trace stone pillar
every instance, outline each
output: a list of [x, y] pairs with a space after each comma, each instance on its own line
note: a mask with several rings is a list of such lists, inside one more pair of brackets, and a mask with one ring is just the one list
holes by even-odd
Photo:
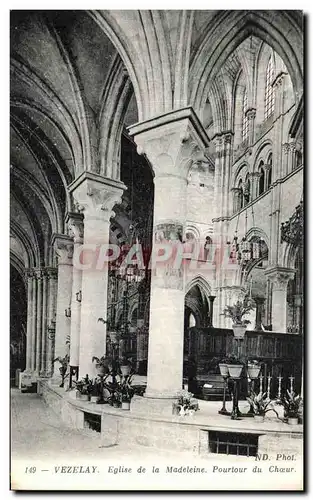
[[285, 143], [282, 145], [283, 159], [283, 171], [287, 176], [292, 170], [292, 159], [290, 153], [290, 147], [289, 143]]
[[74, 243], [73, 266], [72, 295], [71, 300], [71, 316], [70, 339], [70, 376], [72, 376], [72, 372], [77, 372], [79, 364], [80, 334], [81, 320], [82, 270], [74, 263], [80, 260], [75, 256], [79, 254], [83, 240], [83, 215], [78, 213], [68, 213], [67, 216], [66, 221], [68, 228], [69, 235], [73, 238]]
[[270, 186], [269, 185], [269, 174], [272, 167], [272, 165], [270, 164], [264, 164], [263, 166], [265, 174], [264, 177], [264, 191], [266, 191], [268, 190]]
[[35, 367], [36, 375], [40, 375], [41, 354], [42, 332], [42, 309], [43, 287], [43, 272], [40, 268], [35, 271], [37, 280], [37, 304], [36, 327], [36, 350]]
[[[109, 241], [110, 218], [114, 215], [113, 208], [116, 204], [120, 203], [125, 186], [123, 183], [89, 172], [83, 172], [69, 187], [79, 211], [83, 212], [84, 218], [84, 247], [82, 277], [82, 291], [80, 337], [79, 362], [79, 370], [81, 378], [87, 374], [92, 377], [95, 370], [92, 360], [93, 356], [100, 357], [106, 354], [106, 325], [98, 321], [99, 318], [107, 319], [108, 273], [108, 267], [102, 258], [106, 252]], [[78, 266], [76, 258], [73, 266]], [[77, 274], [75, 279], [79, 279]]]
[[277, 267], [270, 268], [265, 271], [265, 273], [268, 278], [272, 283], [272, 330], [278, 332], [283, 333], [287, 333], [287, 288], [289, 280], [293, 278], [295, 271], [294, 269], [280, 267], [276, 266]]
[[[180, 246], [186, 223], [186, 203], [188, 170], [193, 162], [197, 161], [208, 144], [207, 135], [190, 107], [162, 116], [150, 121], [130, 127], [130, 133], [134, 136], [140, 153], [145, 153], [149, 159], [155, 173], [154, 182], [155, 186], [154, 205], [154, 236], [152, 253], [156, 253], [157, 244], [163, 241], [172, 244], [174, 249]], [[175, 269], [172, 262], [167, 261], [164, 265], [156, 264], [151, 271], [151, 288], [149, 334], [148, 366], [146, 398], [167, 399], [175, 398], [182, 387], [184, 325], [184, 282], [182, 265]]]
[[296, 167], [296, 146], [297, 146], [295, 141], [293, 141], [289, 143], [289, 164], [290, 164], [288, 173], [292, 172]]
[[232, 188], [231, 190], [233, 194], [233, 213], [235, 213], [240, 210], [240, 204], [239, 206], [240, 199], [240, 195], [241, 189], [239, 188]]
[[256, 313], [255, 330], [260, 331], [262, 330], [262, 315], [265, 299], [264, 297], [253, 297], [254, 300], [256, 304]]
[[33, 331], [32, 325], [33, 317], [33, 272], [31, 269], [27, 269], [25, 273], [27, 278], [27, 327], [26, 350], [26, 372], [31, 372], [32, 364], [32, 349], [33, 337], [32, 339]]
[[66, 353], [66, 340], [70, 335], [70, 318], [65, 316], [65, 309], [69, 308], [71, 303], [72, 285], [72, 267], [73, 245], [72, 239], [65, 235], [61, 234], [54, 234], [52, 238], [52, 243], [58, 259], [58, 276], [57, 299], [56, 329], [55, 336], [55, 343], [54, 358], [60, 357], [64, 357]]
[[32, 340], [31, 355], [31, 371], [35, 373], [36, 363], [36, 343], [37, 321], [37, 279], [35, 270], [33, 270], [32, 277], [32, 293], [33, 291], [32, 300], [32, 308], [31, 335]]
[[[251, 172], [249, 176], [251, 184], [251, 200], [253, 200], [258, 197], [259, 193], [259, 183], [261, 175], [261, 172]], [[266, 188], [264, 185], [264, 190], [265, 192]], [[265, 182], [265, 177], [264, 180]]]
[[246, 111], [246, 116], [248, 119], [248, 142], [249, 146], [252, 146], [254, 143], [255, 120], [256, 114], [256, 110], [255, 108], [251, 108]]
[[48, 294], [47, 317], [47, 328], [46, 359], [46, 376], [52, 376], [54, 368], [53, 362], [54, 356], [55, 337], [56, 323], [56, 314], [57, 292], [57, 268], [47, 268], [48, 286]]
[[42, 322], [41, 343], [41, 347], [40, 376], [46, 377], [46, 366], [47, 344], [47, 316], [48, 294], [48, 274], [47, 269], [42, 269], [42, 283], [43, 281], [42, 290]]

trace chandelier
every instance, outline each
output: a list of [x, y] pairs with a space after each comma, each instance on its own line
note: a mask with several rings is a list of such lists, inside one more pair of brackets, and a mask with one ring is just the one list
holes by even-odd
[[[249, 263], [253, 261], [261, 258], [264, 252], [263, 251], [264, 239], [258, 236], [254, 236], [252, 241], [247, 240], [246, 236], [244, 236], [240, 242], [237, 234], [239, 221], [239, 217], [238, 216], [236, 229], [232, 244], [228, 239], [227, 244], [231, 248], [229, 254], [231, 259], [236, 261], [240, 265], [246, 266]], [[247, 234], [247, 209], [245, 215], [245, 234]], [[254, 225], [254, 218], [253, 205], [252, 208], [252, 215], [253, 227]]]
[[286, 242], [297, 246], [302, 244], [303, 240], [303, 201], [301, 200], [299, 205], [297, 206], [295, 211], [288, 221], [281, 223], [281, 242]]

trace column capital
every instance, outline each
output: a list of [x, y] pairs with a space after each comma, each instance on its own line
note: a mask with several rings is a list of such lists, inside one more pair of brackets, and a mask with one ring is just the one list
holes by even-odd
[[254, 179], [252, 178], [259, 179], [261, 177], [262, 173], [260, 172], [252, 172], [250, 173], [249, 174], [249, 178]]
[[72, 265], [73, 249], [73, 239], [66, 235], [62, 234], [58, 234], [54, 233], [52, 236], [51, 243], [58, 258], [58, 265]]
[[293, 278], [295, 273], [295, 269], [288, 268], [276, 266], [265, 270], [265, 274], [268, 279], [272, 282], [274, 287], [278, 290], [278, 289], [283, 290], [287, 287], [289, 280]]
[[269, 171], [272, 167], [272, 164], [264, 164], [263, 167], [265, 171]]
[[123, 183], [94, 173], [85, 171], [68, 186], [69, 191], [73, 196], [78, 210], [83, 213], [85, 218], [96, 218], [109, 220], [114, 214], [112, 210], [115, 205], [121, 202], [123, 192], [127, 189]]
[[256, 114], [256, 109], [254, 108], [251, 108], [247, 109], [245, 114], [249, 121], [250, 120], [251, 120], [255, 118]]
[[289, 143], [285, 143], [283, 144], [282, 145], [282, 150], [285, 155], [289, 155], [288, 154], [290, 150], [290, 145]]
[[187, 107], [182, 109], [170, 112], [156, 118], [148, 120], [132, 126], [128, 128], [129, 132], [134, 138], [137, 145], [137, 150], [139, 154], [146, 154], [152, 165], [156, 177], [173, 176], [180, 177], [187, 180], [188, 170], [193, 163], [201, 160], [207, 161], [204, 155], [206, 146], [207, 148], [210, 141], [200, 121], [191, 107]]
[[66, 216], [65, 223], [67, 224], [68, 232], [70, 237], [73, 238], [74, 243], [83, 243], [84, 231], [83, 214], [79, 213], [72, 212], [68, 212]]

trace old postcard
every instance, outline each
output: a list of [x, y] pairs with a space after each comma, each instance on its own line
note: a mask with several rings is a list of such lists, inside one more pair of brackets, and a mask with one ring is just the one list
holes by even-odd
[[11, 490], [198, 491], [303, 491], [303, 470], [304, 369], [303, 362], [303, 119], [303, 12], [296, 10], [10, 10], [10, 385], [11, 397]]

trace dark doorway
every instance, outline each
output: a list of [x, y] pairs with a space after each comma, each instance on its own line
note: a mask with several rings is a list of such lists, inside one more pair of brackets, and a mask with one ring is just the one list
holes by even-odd
[[16, 370], [19, 369], [22, 371], [26, 369], [26, 342], [27, 320], [27, 300], [25, 283], [20, 273], [11, 264], [10, 269], [10, 380], [14, 385]]

